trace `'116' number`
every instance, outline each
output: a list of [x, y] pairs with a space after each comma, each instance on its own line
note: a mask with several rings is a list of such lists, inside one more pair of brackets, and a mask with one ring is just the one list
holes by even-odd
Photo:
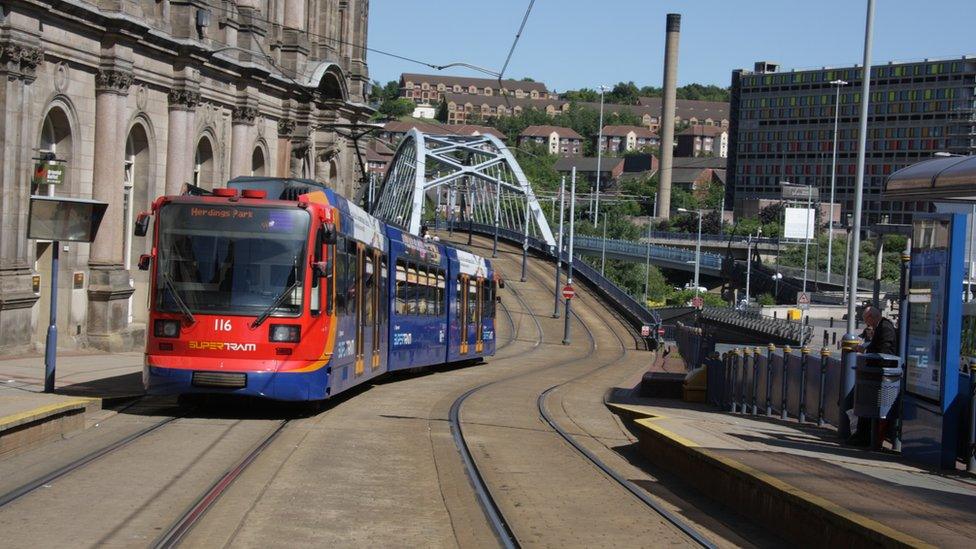
[[226, 332], [231, 331], [231, 323], [229, 319], [214, 319], [214, 330], [220, 332], [218, 331], [222, 331]]

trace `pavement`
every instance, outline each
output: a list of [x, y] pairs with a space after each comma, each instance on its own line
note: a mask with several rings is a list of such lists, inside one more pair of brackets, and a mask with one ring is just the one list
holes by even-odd
[[21, 355], [0, 359], [0, 456], [4, 456], [81, 429], [106, 406], [142, 394], [141, 373], [143, 357], [142, 352], [122, 353], [58, 352], [55, 393], [44, 393], [44, 355]]
[[703, 404], [638, 397], [633, 389], [617, 388], [611, 392], [607, 405], [626, 420], [640, 441], [642, 454], [658, 466], [684, 478], [706, 495], [760, 522], [785, 538], [819, 545], [971, 547], [976, 534], [976, 477], [964, 473], [929, 471], [905, 462], [894, 452], [876, 452], [839, 445], [835, 431], [796, 422], [726, 413]]

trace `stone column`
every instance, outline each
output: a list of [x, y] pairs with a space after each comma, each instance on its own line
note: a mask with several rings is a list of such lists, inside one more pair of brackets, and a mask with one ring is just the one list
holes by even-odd
[[284, 27], [301, 31], [305, 31], [306, 16], [305, 12], [306, 0], [285, 0], [284, 22]]
[[179, 193], [183, 183], [189, 182], [189, 177], [192, 171], [193, 157], [187, 155], [187, 151], [192, 151], [193, 144], [187, 142], [187, 136], [192, 129], [193, 111], [200, 98], [199, 92], [185, 87], [179, 87], [171, 90], [168, 95], [169, 105], [167, 141], [166, 194], [171, 195]]
[[39, 39], [30, 35], [15, 36], [13, 29], [7, 29], [7, 39], [0, 44], [0, 351], [22, 351], [30, 348], [33, 332], [31, 325], [31, 310], [38, 297], [32, 290], [32, 275], [29, 253], [31, 241], [27, 240], [27, 221], [30, 179], [38, 120], [31, 116], [31, 92], [36, 68], [43, 60], [43, 51], [38, 47]]
[[128, 271], [123, 267], [123, 237], [121, 230], [123, 224], [124, 138], [122, 131], [126, 114], [125, 102], [133, 77], [130, 68], [116, 62], [104, 66], [96, 73], [95, 130], [93, 188], [93, 199], [109, 203], [98, 233], [90, 249], [89, 267], [91, 272], [88, 290], [88, 342], [94, 347], [109, 351], [131, 350], [137, 342], [128, 328], [128, 298], [133, 292]]
[[231, 178], [243, 175], [251, 175], [251, 163], [253, 151], [253, 138], [251, 129], [258, 113], [258, 109], [248, 105], [241, 105], [234, 108], [232, 119], [232, 140], [230, 172]]
[[278, 135], [276, 157], [276, 177], [289, 177], [291, 170], [291, 135], [295, 128], [295, 121], [286, 117], [278, 120]]

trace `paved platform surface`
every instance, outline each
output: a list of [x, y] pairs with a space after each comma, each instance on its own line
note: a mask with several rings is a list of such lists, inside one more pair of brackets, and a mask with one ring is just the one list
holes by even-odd
[[877, 532], [884, 545], [933, 545], [943, 547], [971, 547], [976, 535], [976, 478], [965, 473], [944, 473], [926, 470], [907, 463], [894, 453], [870, 451], [839, 445], [834, 431], [804, 424], [722, 412], [708, 406], [672, 400], [638, 398], [630, 389], [616, 389], [607, 405], [636, 419], [637, 429], [652, 434], [653, 444], [681, 447], [699, 455], [701, 461], [726, 466], [733, 475], [749, 477], [759, 489], [772, 488], [782, 491], [795, 501], [862, 530]]
[[[113, 353], [64, 352], [58, 355], [55, 393], [44, 393], [44, 355], [25, 355], [0, 359], [0, 436], [7, 437], [2, 447], [6, 451], [12, 451], [36, 441], [32, 435], [12, 443], [9, 435], [16, 430], [20, 431], [78, 412], [93, 412], [102, 408], [103, 402], [111, 402], [142, 394], [141, 375], [143, 356], [141, 352]], [[61, 434], [73, 429], [83, 427], [83, 423], [72, 422], [64, 424], [53, 430], [46, 427], [44, 437]]]

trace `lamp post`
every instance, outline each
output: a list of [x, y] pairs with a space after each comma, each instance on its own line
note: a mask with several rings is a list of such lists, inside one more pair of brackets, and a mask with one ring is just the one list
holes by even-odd
[[559, 314], [560, 286], [560, 270], [562, 261], [561, 257], [563, 245], [563, 225], [565, 206], [565, 176], [562, 176], [560, 187], [559, 230], [555, 266], [554, 307], [552, 318], [558, 318]]
[[650, 259], [650, 244], [651, 222], [648, 223], [647, 238], [647, 242], [645, 242], [645, 249], [646, 253], [645, 258], [644, 286], [643, 299], [643, 306], [647, 307], [648, 295], [649, 259]]
[[850, 421], [847, 420], [847, 412], [853, 408], [854, 386], [854, 370], [856, 363], [856, 351], [859, 340], [855, 333], [856, 325], [856, 300], [859, 251], [866, 152], [866, 144], [872, 63], [871, 57], [874, 11], [874, 0], [868, 0], [867, 4], [863, 59], [861, 74], [862, 81], [856, 176], [854, 198], [854, 216], [850, 239], [852, 253], [851, 258], [846, 332], [842, 344], [843, 356], [839, 399], [840, 417], [844, 419], [838, 427], [838, 434], [842, 440], [848, 438], [851, 433]]
[[687, 213], [695, 213], [698, 217], [698, 231], [697, 235], [694, 277], [695, 295], [698, 296], [700, 286], [699, 282], [701, 250], [702, 220], [703, 214], [702, 210], [693, 211], [683, 208], [678, 208], [678, 212]]
[[[750, 300], [751, 273], [752, 255], [752, 245], [753, 235], [750, 233], [747, 240], [747, 276], [745, 289], [746, 289], [745, 305], [748, 307]], [[756, 236], [757, 240], [761, 234], [761, 226], [757, 230]]]
[[604, 96], [606, 85], [599, 86], [600, 92], [600, 108], [597, 150], [598, 154], [597, 161], [597, 168], [595, 188], [594, 207], [591, 214], [591, 222], [599, 222], [599, 216], [600, 180], [601, 175], [602, 153], [602, 130], [603, 124]]
[[[569, 215], [569, 246], [567, 276], [567, 285], [572, 286], [573, 279], [574, 249], [574, 229], [575, 207], [576, 169], [574, 165], [571, 172], [570, 210]], [[571, 298], [565, 300], [564, 313], [564, 332], [562, 344], [567, 345], [571, 344], [570, 335]]]
[[807, 289], [808, 271], [808, 265], [809, 249], [811, 237], [811, 215], [815, 218], [815, 214], [811, 214], [812, 202], [812, 193], [813, 187], [811, 184], [808, 188], [808, 199], [806, 212], [805, 233], [803, 282], [802, 289], [803, 293], [806, 293]]
[[603, 234], [601, 256], [601, 269], [600, 271], [602, 277], [605, 273], [606, 249], [606, 245], [607, 219], [606, 211], [603, 216]]
[[838, 144], [839, 102], [839, 96], [841, 87], [849, 83], [839, 79], [830, 82], [830, 84], [836, 86], [835, 105], [835, 115], [833, 135], [833, 156], [831, 174], [830, 197], [829, 231], [828, 238], [827, 277], [827, 282], [830, 283], [831, 279], [832, 253], [833, 229], [834, 210], [836, 175], [836, 168]]

